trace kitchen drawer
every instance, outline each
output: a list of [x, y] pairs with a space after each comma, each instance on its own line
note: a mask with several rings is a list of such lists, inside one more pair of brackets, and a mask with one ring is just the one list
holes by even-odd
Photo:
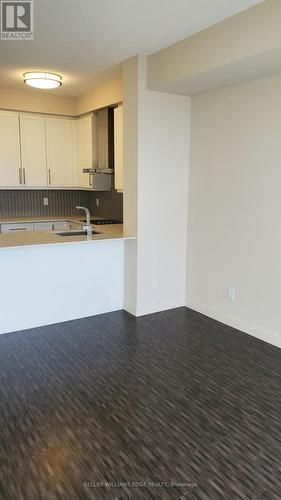
[[21, 232], [33, 232], [33, 223], [16, 223], [12, 224], [1, 224], [1, 233]]
[[54, 222], [54, 231], [69, 231], [70, 229], [70, 223], [67, 221], [56, 221], [58, 222]]
[[34, 223], [34, 231], [37, 232], [41, 232], [46, 231], [51, 232], [53, 229], [53, 222], [37, 222], [39, 223]]

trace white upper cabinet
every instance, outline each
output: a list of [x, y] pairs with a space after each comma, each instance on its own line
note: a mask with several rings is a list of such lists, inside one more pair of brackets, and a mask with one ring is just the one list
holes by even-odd
[[0, 111], [0, 188], [72, 188], [93, 189], [91, 176], [87, 173], [83, 173], [83, 169], [98, 168], [98, 137], [97, 114], [93, 113], [77, 118], [71, 118], [10, 111]]
[[123, 106], [119, 106], [114, 109], [114, 152], [115, 174], [115, 189], [118, 191], [123, 191]]
[[20, 151], [19, 122], [19, 118], [17, 112], [10, 112], [0, 111], [0, 186], [9, 187], [17, 187], [21, 185], [22, 174], [21, 170]]
[[48, 187], [73, 187], [76, 185], [75, 164], [76, 125], [75, 120], [62, 118], [50, 117], [46, 117], [46, 137], [47, 159]]
[[91, 186], [90, 177], [88, 173], [83, 173], [83, 169], [93, 168], [97, 167], [97, 118], [94, 113], [78, 118], [76, 122], [77, 144], [77, 167], [76, 171], [77, 175], [77, 183], [79, 187], [90, 188]]
[[22, 158], [22, 181], [25, 186], [30, 186], [34, 187], [39, 186], [43, 187], [47, 185], [46, 147], [45, 134], [45, 117], [33, 114], [21, 114], [20, 117], [21, 154]]

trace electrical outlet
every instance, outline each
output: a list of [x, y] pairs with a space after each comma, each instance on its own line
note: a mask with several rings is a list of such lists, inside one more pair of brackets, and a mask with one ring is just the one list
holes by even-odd
[[43, 199], [43, 204], [44, 206], [48, 206], [48, 199], [49, 198], [45, 197]]
[[158, 279], [154, 278], [152, 280], [152, 289], [158, 289], [159, 284]]
[[227, 291], [227, 293], [229, 300], [235, 301], [235, 288], [231, 287], [229, 287]]
[[100, 203], [100, 202], [99, 198], [96, 198], [96, 206], [98, 207]]

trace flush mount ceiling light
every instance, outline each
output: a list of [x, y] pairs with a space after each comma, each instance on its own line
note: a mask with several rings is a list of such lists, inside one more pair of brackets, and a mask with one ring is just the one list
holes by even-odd
[[25, 84], [35, 88], [44, 89], [53, 89], [58, 87], [62, 85], [62, 78], [60, 75], [52, 73], [42, 72], [27, 72], [23, 74], [24, 82]]

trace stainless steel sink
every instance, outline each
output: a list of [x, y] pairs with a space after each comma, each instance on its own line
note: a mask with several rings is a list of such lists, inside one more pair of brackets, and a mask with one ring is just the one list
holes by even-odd
[[[72, 236], [87, 236], [87, 235], [86, 231], [67, 231], [65, 232], [57, 232], [56, 234], [59, 236], [67, 237]], [[101, 233], [94, 231], [93, 232], [92, 230], [92, 235], [99, 234]]]

